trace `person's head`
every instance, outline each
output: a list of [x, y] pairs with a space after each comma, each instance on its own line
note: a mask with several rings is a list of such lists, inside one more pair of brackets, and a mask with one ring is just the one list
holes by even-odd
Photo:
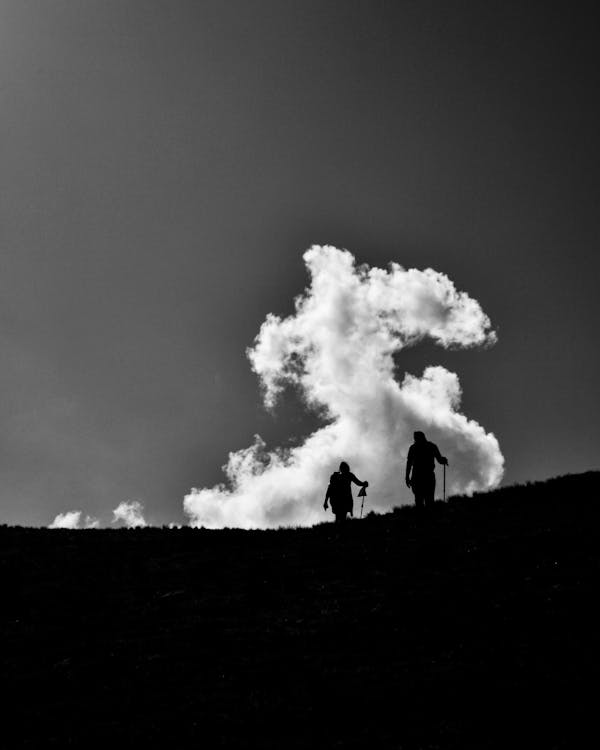
[[415, 431], [414, 434], [414, 439], [415, 443], [421, 443], [426, 442], [426, 438], [424, 433], [421, 431]]
[[348, 464], [346, 462], [342, 461], [340, 464], [339, 469], [340, 473], [348, 473], [350, 472], [350, 468]]

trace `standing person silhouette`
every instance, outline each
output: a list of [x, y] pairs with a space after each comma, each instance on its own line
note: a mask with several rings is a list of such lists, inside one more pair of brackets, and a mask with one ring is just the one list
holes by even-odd
[[414, 443], [409, 447], [406, 466], [406, 485], [412, 489], [415, 499], [415, 506], [419, 509], [429, 508], [433, 505], [435, 493], [435, 460], [444, 465], [448, 465], [448, 460], [441, 455], [437, 445], [427, 440], [424, 433], [417, 430], [414, 434]]
[[335, 515], [337, 524], [345, 521], [347, 513], [353, 514], [353, 499], [351, 485], [353, 481], [357, 486], [368, 487], [368, 482], [361, 482], [350, 470], [349, 465], [345, 462], [340, 462], [339, 472], [334, 472], [331, 476], [324, 503], [324, 509], [328, 509], [328, 502], [331, 503], [332, 510]]

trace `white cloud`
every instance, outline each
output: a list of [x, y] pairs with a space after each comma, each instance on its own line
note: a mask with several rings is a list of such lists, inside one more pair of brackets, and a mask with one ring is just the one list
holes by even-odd
[[88, 529], [95, 529], [100, 527], [100, 522], [97, 518], [86, 515], [83, 524], [81, 523], [82, 513], [81, 511], [69, 511], [62, 514], [58, 514], [48, 528], [53, 529], [60, 528], [75, 529], [79, 529], [83, 528]]
[[80, 528], [81, 511], [70, 511], [63, 513], [59, 513], [48, 527], [50, 529], [57, 529], [61, 528], [66, 529], [76, 529]]
[[112, 523], [122, 523], [129, 528], [138, 528], [148, 526], [143, 515], [143, 506], [141, 502], [134, 500], [129, 502], [123, 501], [113, 511], [113, 516]]
[[444, 347], [469, 347], [493, 344], [497, 338], [478, 302], [455, 288], [448, 277], [431, 269], [421, 271], [392, 264], [388, 270], [355, 265], [352, 254], [329, 246], [314, 246], [303, 255], [312, 283], [295, 301], [295, 313], [285, 319], [269, 313], [248, 353], [252, 368], [260, 378], [266, 406], [272, 409], [286, 384], [296, 384], [308, 405], [324, 414], [327, 424], [310, 435], [299, 448], [268, 450], [258, 435], [250, 447], [231, 453], [224, 469], [230, 485], [190, 490], [183, 503], [192, 525], [216, 528], [225, 526], [268, 527], [291, 524], [310, 525], [329, 518], [321, 509], [328, 478], [344, 459], [359, 478], [370, 480], [367, 508], [382, 511], [413, 500], [411, 493], [403, 487], [404, 463], [414, 429], [422, 429], [450, 460], [447, 483], [449, 493], [471, 492], [496, 486], [502, 477], [504, 461], [496, 437], [460, 413], [461, 390], [457, 375], [440, 366], [428, 367], [420, 377], [407, 374], [401, 383], [395, 380], [393, 355], [427, 337]]

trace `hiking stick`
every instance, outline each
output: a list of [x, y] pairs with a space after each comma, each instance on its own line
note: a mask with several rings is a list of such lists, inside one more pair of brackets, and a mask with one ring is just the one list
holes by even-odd
[[359, 497], [362, 497], [362, 499], [360, 517], [362, 519], [364, 504], [364, 500], [366, 496], [366, 491], [364, 487], [362, 487], [359, 493]]

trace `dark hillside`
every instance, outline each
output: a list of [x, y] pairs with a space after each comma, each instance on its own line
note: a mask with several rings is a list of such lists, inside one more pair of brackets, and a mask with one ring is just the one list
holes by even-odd
[[598, 487], [600, 471], [497, 491], [470, 499], [456, 498], [436, 508], [432, 518], [419, 521], [412, 508], [349, 523], [340, 536], [331, 523], [312, 529], [252, 532], [160, 529], [68, 531], [0, 528], [0, 563], [2, 574], [2, 675], [10, 697], [4, 700], [3, 734], [17, 732], [7, 747], [69, 747], [113, 743], [180, 748], [186, 746], [284, 748], [316, 747], [473, 748], [504, 747], [576, 748], [591, 725], [596, 736], [596, 697], [599, 680], [599, 618], [596, 612], [600, 564]]

